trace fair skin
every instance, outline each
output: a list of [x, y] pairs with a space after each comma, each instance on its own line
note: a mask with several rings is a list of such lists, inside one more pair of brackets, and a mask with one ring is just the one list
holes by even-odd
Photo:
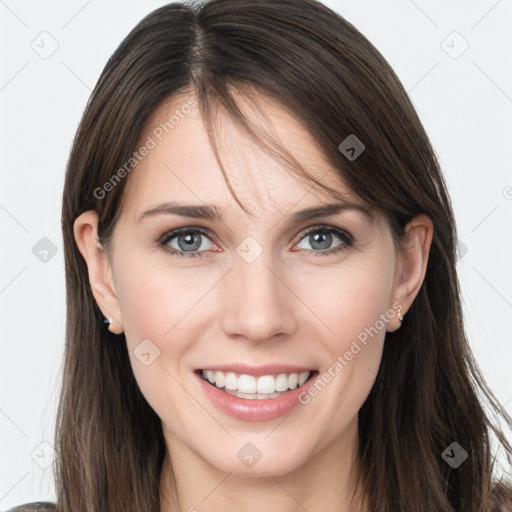
[[[379, 366], [386, 332], [400, 326], [397, 314], [382, 327], [323, 389], [306, 404], [298, 404], [288, 414], [271, 419], [251, 421], [237, 418], [218, 409], [205, 394], [194, 371], [209, 366], [241, 362], [256, 366], [273, 363], [298, 365], [326, 373], [365, 328], [377, 325], [378, 317], [398, 303], [405, 317], [423, 281], [433, 232], [431, 220], [420, 214], [408, 224], [400, 251], [395, 248], [386, 218], [377, 215], [373, 223], [358, 209], [349, 209], [327, 217], [292, 223], [291, 213], [335, 201], [320, 191], [300, 181], [242, 134], [226, 117], [222, 117], [223, 158], [233, 190], [252, 215], [247, 215], [230, 194], [214, 156], [197, 106], [161, 140], [129, 175], [122, 211], [109, 250], [97, 246], [97, 213], [88, 210], [75, 221], [75, 240], [87, 264], [92, 292], [104, 315], [112, 319], [111, 332], [124, 333], [136, 379], [143, 395], [161, 419], [168, 452], [161, 477], [161, 512], [173, 512], [169, 460], [173, 467], [181, 510], [291, 512], [296, 510], [349, 512], [349, 477], [357, 449], [357, 413], [372, 388]], [[284, 146], [328, 185], [344, 193], [349, 202], [364, 205], [329, 166], [306, 130], [286, 111], [263, 96], [258, 99]], [[163, 214], [139, 218], [142, 213], [170, 200], [193, 205], [214, 204], [222, 213], [222, 221]], [[165, 245], [157, 243], [167, 232], [180, 227], [205, 228], [209, 234], [189, 233], [199, 240], [194, 257], [176, 257], [171, 250], [186, 252], [187, 242], [176, 236]], [[190, 94], [172, 98], [151, 115], [141, 141], [190, 98]], [[146, 338], [161, 354], [146, 367], [133, 352]], [[320, 227], [327, 225], [348, 232], [355, 241], [350, 245], [334, 231], [326, 248], [315, 243], [314, 234], [329, 236]], [[250, 264], [236, 249], [250, 235], [263, 250]], [[249, 442], [261, 452], [260, 461], [248, 468], [236, 455]], [[258, 122], [258, 114], [250, 108], [252, 122]], [[339, 253], [324, 254], [340, 247]]]

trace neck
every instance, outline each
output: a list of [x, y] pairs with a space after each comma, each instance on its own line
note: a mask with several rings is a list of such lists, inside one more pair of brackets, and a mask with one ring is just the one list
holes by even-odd
[[257, 512], [264, 510], [268, 512], [293, 512], [304, 509], [310, 512], [333, 510], [340, 512], [361, 512], [366, 510], [361, 494], [357, 494], [351, 504], [353, 490], [351, 477], [357, 463], [357, 416], [339, 438], [290, 473], [272, 476], [268, 471], [266, 476], [253, 477], [222, 472], [194, 453], [172, 436], [166, 436], [168, 449], [161, 473], [160, 488], [160, 512], [177, 512], [181, 511], [200, 512], [232, 511]]

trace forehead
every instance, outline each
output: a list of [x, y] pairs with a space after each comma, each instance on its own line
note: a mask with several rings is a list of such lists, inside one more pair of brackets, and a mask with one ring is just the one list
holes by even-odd
[[[173, 96], [164, 102], [148, 119], [137, 146], [140, 159], [130, 174], [125, 193], [125, 208], [135, 217], [143, 209], [167, 201], [176, 201], [215, 204], [222, 209], [238, 208], [225, 180], [209, 139], [205, 122], [201, 115], [197, 97], [193, 91]], [[255, 215], [272, 210], [284, 213], [300, 202], [300, 206], [316, 205], [329, 199], [325, 192], [307, 179], [299, 179], [284, 164], [261, 148], [235, 124], [230, 116], [222, 110], [216, 110], [214, 125], [215, 138], [222, 163], [231, 187], [246, 209]], [[306, 129], [289, 111], [268, 97], [257, 93], [238, 93], [236, 98], [240, 108], [256, 127], [273, 138], [299, 162], [314, 177], [337, 191], [348, 200], [361, 203], [326, 159], [316, 142]]]

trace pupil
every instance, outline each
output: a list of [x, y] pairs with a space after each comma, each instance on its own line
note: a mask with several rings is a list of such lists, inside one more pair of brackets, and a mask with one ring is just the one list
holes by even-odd
[[[179, 242], [180, 248], [181, 248], [185, 250], [191, 250], [198, 249], [200, 245], [199, 237], [195, 235], [188, 234], [180, 236], [179, 238]], [[184, 248], [180, 242], [184, 239], [185, 241], [186, 239], [185, 246]], [[193, 239], [195, 238], [196, 240]]]
[[313, 234], [314, 243], [311, 245], [314, 247], [316, 246], [313, 244], [319, 243], [321, 247], [315, 247], [318, 249], [324, 249], [329, 248], [332, 237], [332, 235], [328, 233], [318, 234], [318, 233], [314, 235]]

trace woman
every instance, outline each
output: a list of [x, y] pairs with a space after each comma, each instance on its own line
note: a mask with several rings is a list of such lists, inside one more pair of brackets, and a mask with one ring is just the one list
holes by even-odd
[[399, 80], [379, 52], [346, 20], [313, 0], [214, 0], [198, 6], [174, 3], [156, 10], [135, 27], [108, 62], [93, 93], [75, 139], [67, 170], [62, 215], [65, 248], [68, 316], [64, 375], [56, 432], [57, 511], [149, 511], [286, 510], [488, 512], [512, 509], [512, 492], [508, 483], [495, 481], [491, 433], [509, 455], [512, 450], [502, 431], [490, 420], [495, 413], [512, 422], [481, 378], [464, 333], [456, 268], [454, 216], [439, 166], [426, 134]]

